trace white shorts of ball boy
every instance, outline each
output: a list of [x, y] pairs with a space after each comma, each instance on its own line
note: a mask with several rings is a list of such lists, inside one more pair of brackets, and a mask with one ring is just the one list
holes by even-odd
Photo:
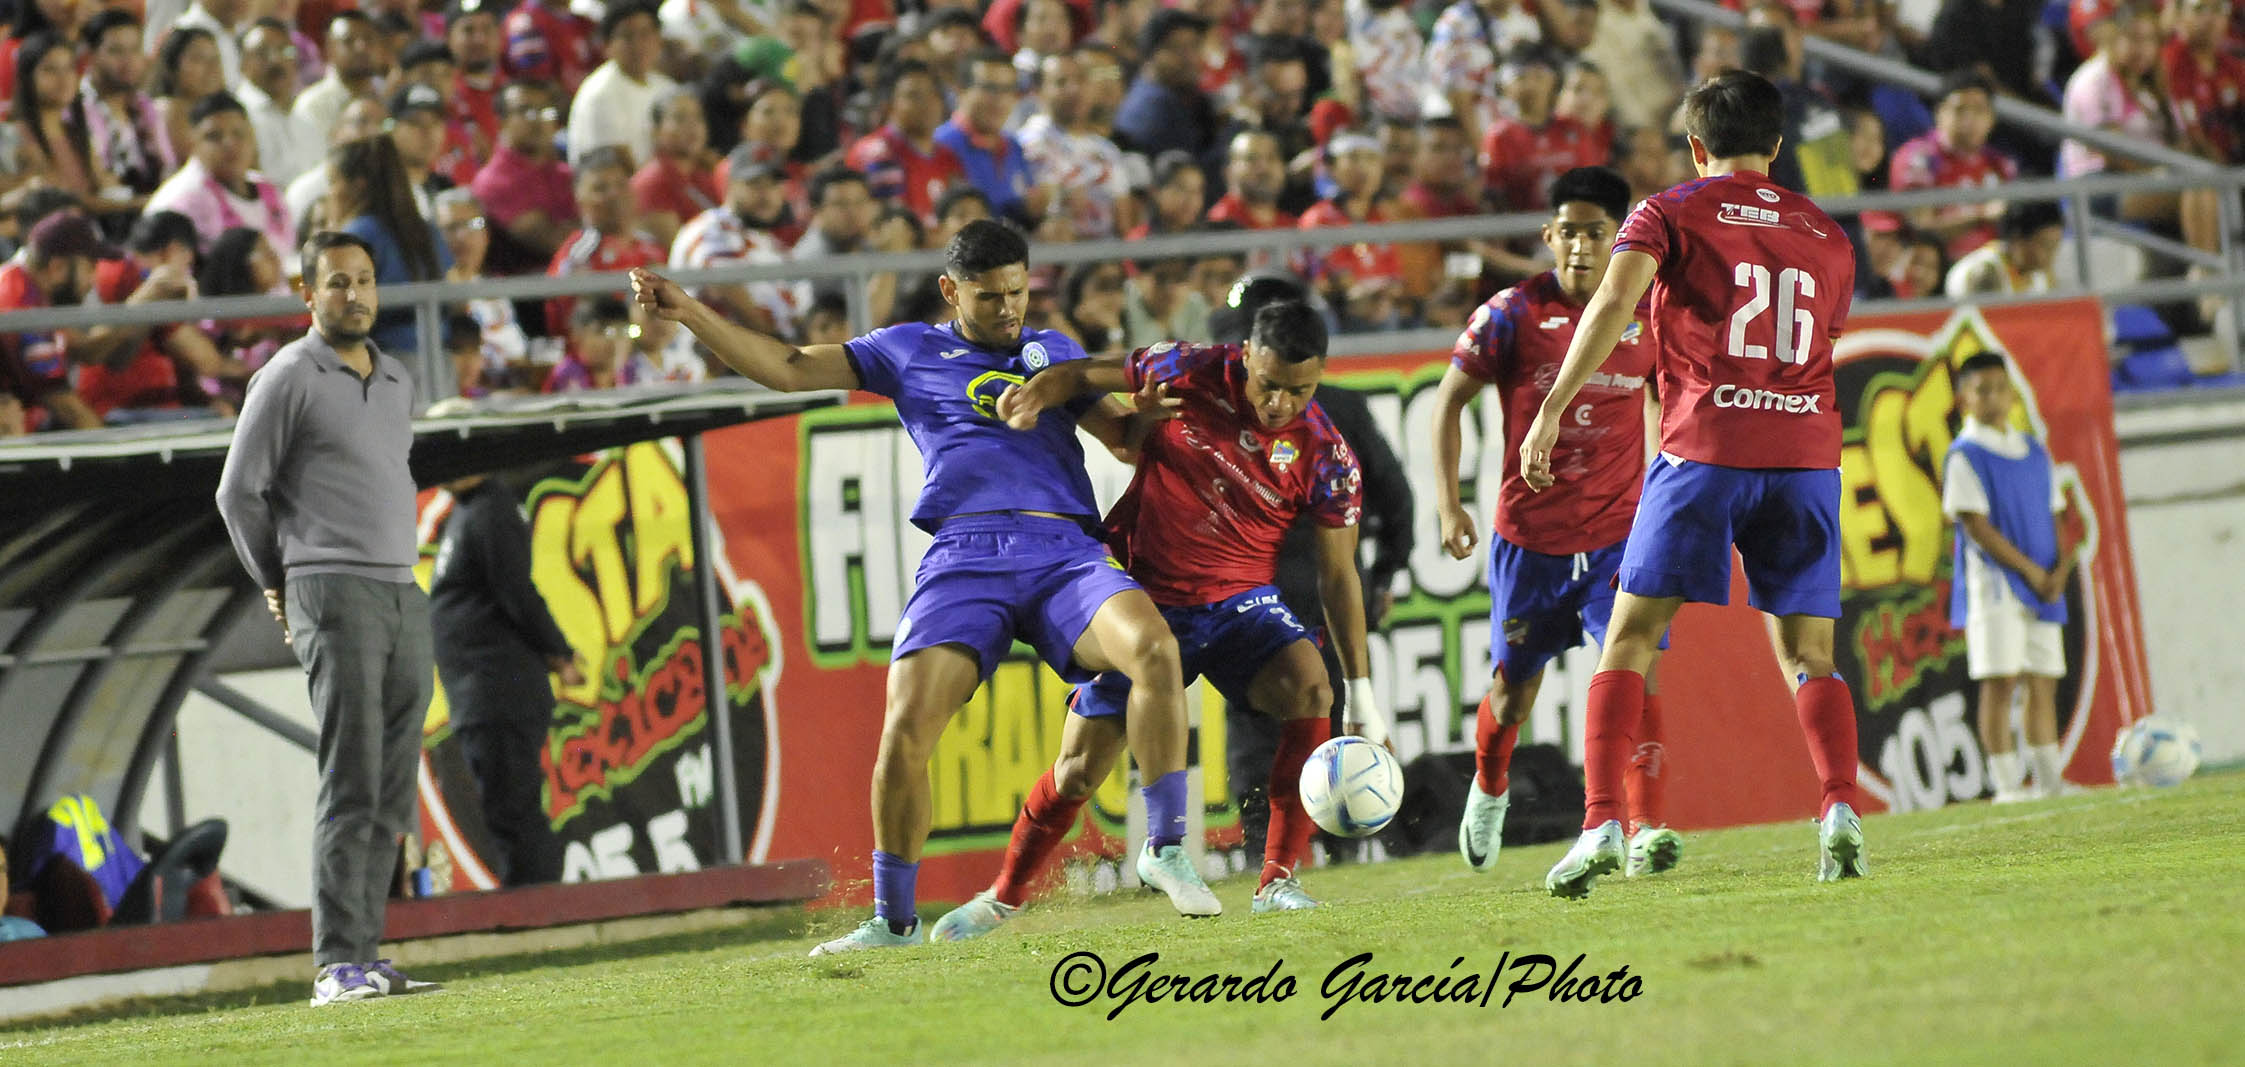
[[2062, 624], [2043, 621], [2015, 597], [1983, 599], [1976, 598], [1968, 604], [1966, 631], [1968, 676], [1974, 680], [2032, 675], [2056, 678], [2066, 675]]

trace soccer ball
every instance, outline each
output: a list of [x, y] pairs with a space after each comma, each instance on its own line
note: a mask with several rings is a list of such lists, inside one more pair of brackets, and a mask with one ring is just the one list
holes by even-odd
[[2177, 785], [2192, 775], [2201, 762], [2201, 743], [2195, 730], [2187, 723], [2177, 719], [2154, 716], [2138, 720], [2120, 733], [2110, 754], [2116, 783], [2164, 787]]
[[1306, 811], [1316, 824], [1331, 834], [1359, 839], [1379, 832], [1394, 818], [1403, 798], [1403, 780], [1399, 762], [1385, 748], [1354, 736], [1335, 737], [1315, 749], [1304, 765], [1298, 789]]

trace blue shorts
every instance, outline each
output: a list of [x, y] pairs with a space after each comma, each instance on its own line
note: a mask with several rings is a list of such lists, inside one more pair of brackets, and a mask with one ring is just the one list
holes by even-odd
[[1773, 615], [1839, 617], [1841, 582], [1838, 512], [1841, 479], [1838, 469], [1739, 469], [1663, 457], [1652, 463], [1621, 565], [1620, 588], [1633, 595], [1727, 605], [1731, 578], [1730, 550], [1735, 544], [1748, 580], [1750, 605]]
[[[1624, 544], [1618, 543], [1588, 552], [1558, 557], [1529, 550], [1499, 537], [1491, 537], [1488, 582], [1490, 594], [1491, 661], [1508, 683], [1517, 685], [1534, 678], [1560, 653], [1583, 644], [1586, 637], [1602, 646], [1615, 601], [1614, 579], [1624, 555]], [[1664, 632], [1659, 647], [1666, 650], [1668, 639]]]
[[1082, 683], [1093, 676], [1073, 663], [1073, 649], [1100, 607], [1119, 593], [1140, 588], [1110, 555], [1108, 548], [1073, 520], [1006, 513], [950, 519], [941, 526], [919, 567], [892, 646], [892, 662], [919, 650], [945, 644], [960, 644], [977, 657], [982, 679], [987, 681], [1018, 637], [1067, 681]]
[[[1276, 586], [1266, 585], [1213, 604], [1159, 608], [1178, 642], [1184, 683], [1188, 685], [1204, 676], [1226, 701], [1246, 708], [1248, 691], [1255, 676], [1274, 657], [1293, 642], [1312, 639], [1310, 633], [1280, 600]], [[1120, 715], [1125, 710], [1132, 683], [1119, 672], [1109, 671], [1072, 691], [1070, 699], [1071, 711], [1086, 718]]]

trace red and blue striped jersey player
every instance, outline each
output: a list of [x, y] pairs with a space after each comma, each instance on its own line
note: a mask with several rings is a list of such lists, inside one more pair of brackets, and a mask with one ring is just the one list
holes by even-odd
[[[1461, 415], [1485, 386], [1495, 386], [1504, 438], [1487, 573], [1490, 601], [1492, 685], [1476, 711], [1476, 767], [1459, 831], [1459, 850], [1470, 868], [1485, 872], [1495, 868], [1507, 809], [1509, 764], [1521, 725], [1530, 717], [1548, 662], [1587, 639], [1604, 643], [1614, 603], [1614, 586], [1643, 482], [1650, 431], [1657, 428], [1658, 406], [1647, 386], [1654, 364], [1654, 342], [1639, 316], [1588, 382], [1562, 425], [1553, 463], [1564, 474], [1565, 490], [1537, 494], [1519, 477], [1518, 448], [1560, 367], [1583, 311], [1607, 271], [1612, 242], [1632, 199], [1626, 178], [1605, 167], [1583, 167], [1564, 172], [1549, 188], [1552, 215], [1541, 234], [1558, 265], [1497, 295], [1476, 311], [1458, 340], [1438, 391], [1432, 428], [1442, 545], [1456, 559], [1471, 557], [1477, 525], [1460, 496]], [[1631, 830], [1628, 869], [1632, 876], [1668, 870], [1680, 859], [1681, 838], [1664, 824], [1660, 706], [1650, 669], [1627, 782]]]
[[923, 456], [924, 483], [910, 520], [932, 535], [893, 638], [880, 746], [873, 777], [873, 915], [849, 933], [818, 945], [813, 956], [925, 943], [926, 931], [916, 911], [916, 877], [933, 801], [927, 766], [940, 733], [1019, 641], [1064, 678], [1086, 682], [1104, 671], [1120, 671], [1140, 683], [1131, 693], [1130, 739], [1145, 774], [1148, 841], [1135, 866], [1143, 882], [1166, 890], [1182, 910], [1213, 899], [1184, 848], [1187, 729], [1176, 643], [1155, 606], [1097, 537], [1098, 510], [1084, 465], [1079, 426], [1116, 449], [1144, 427], [1114, 397], [1074, 395], [1017, 429], [997, 412], [1012, 384], [1086, 357], [1064, 334], [1025, 327], [1029, 249], [1022, 235], [987, 219], [967, 224], [948, 243], [938, 289], [956, 317], [943, 325], [914, 322], [888, 326], [840, 344], [794, 346], [732, 323], [669, 280], [643, 268], [632, 272], [634, 295], [647, 310], [682, 324], [733, 369], [775, 390], [861, 389], [895, 399], [898, 418]]
[[1662, 405], [1661, 451], [1650, 466], [1620, 567], [1618, 596], [1586, 705], [1584, 834], [1546, 877], [1546, 887], [1558, 897], [1580, 897], [1623, 859], [1620, 789], [1658, 640], [1683, 602], [1727, 603], [1734, 546], [1743, 564], [1752, 605], [1775, 618], [1780, 666], [1796, 682], [1795, 707], [1820, 784], [1819, 881], [1863, 875], [1863, 830], [1856, 814], [1857, 726], [1851, 692], [1834, 670], [1833, 633], [1841, 602], [1839, 531], [1841, 419], [1836, 400], [1832, 347], [1850, 307], [1855, 258], [1844, 231], [1810, 201], [1775, 184], [1767, 175], [1781, 138], [1785, 107], [1777, 89], [1761, 76], [1733, 70], [1700, 83], [1684, 99], [1685, 128], [1699, 177], [1644, 200], [1623, 224], [1608, 270], [1520, 449], [1522, 477], [1534, 490], [1567, 492], [1561, 432], [1591, 377], [1608, 359], [1649, 289]]
[[[1061, 363], [1030, 381], [1017, 397], [1017, 413], [1060, 401], [1083, 390], [1159, 392], [1176, 406], [1176, 417], [1153, 428], [1142, 441], [1134, 481], [1108, 514], [1109, 544], [1152, 598], [1177, 637], [1183, 679], [1205, 677], [1221, 695], [1282, 720], [1271, 781], [1297, 782], [1308, 755], [1330, 737], [1331, 682], [1310, 630], [1282, 603], [1275, 582], [1281, 540], [1297, 519], [1306, 516], [1315, 527], [1327, 627], [1350, 684], [1343, 724], [1380, 744], [1387, 730], [1369, 688], [1364, 617], [1356, 554], [1361, 495], [1359, 465], [1338, 431], [1311, 397], [1325, 369], [1326, 327], [1316, 310], [1291, 300], [1259, 309], [1246, 345], [1159, 344], [1124, 357]], [[1123, 714], [1131, 680], [1109, 672], [1073, 692], [1060, 755], [1018, 817], [1005, 860], [991, 888], [937, 922], [931, 937], [958, 940], [988, 933], [1023, 906], [1041, 867], [1075, 822], [1079, 808], [1122, 756]], [[1256, 913], [1314, 908], [1296, 875], [1308, 852], [1312, 824], [1295, 789], [1274, 789], [1262, 876], [1251, 906]]]

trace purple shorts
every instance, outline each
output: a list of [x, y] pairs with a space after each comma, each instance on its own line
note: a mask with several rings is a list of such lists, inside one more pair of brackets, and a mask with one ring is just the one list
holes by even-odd
[[1082, 684], [1094, 675], [1074, 664], [1073, 649], [1100, 607], [1116, 594], [1140, 588], [1102, 544], [1074, 520], [1003, 513], [955, 518], [943, 523], [919, 568], [892, 646], [892, 662], [919, 650], [946, 644], [961, 645], [978, 659], [982, 679], [987, 681], [1018, 637], [1066, 681]]

